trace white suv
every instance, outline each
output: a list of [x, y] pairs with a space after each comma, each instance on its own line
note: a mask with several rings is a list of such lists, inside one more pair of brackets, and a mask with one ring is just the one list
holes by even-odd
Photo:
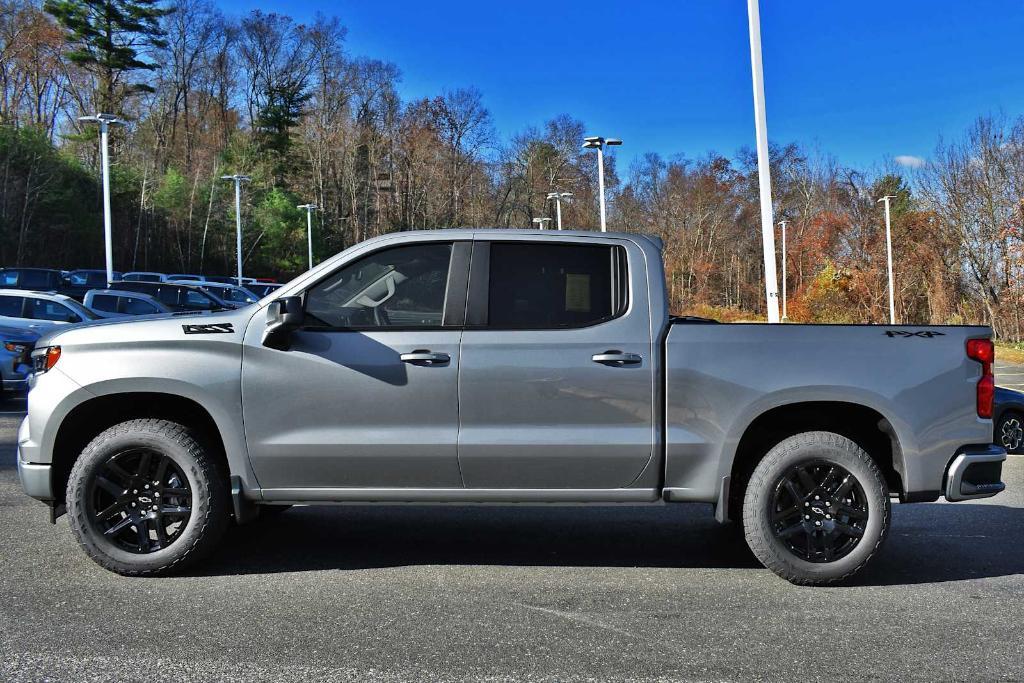
[[99, 318], [93, 312], [70, 297], [60, 294], [11, 289], [0, 289], [0, 324], [25, 329], [45, 330], [56, 326], [76, 323]]

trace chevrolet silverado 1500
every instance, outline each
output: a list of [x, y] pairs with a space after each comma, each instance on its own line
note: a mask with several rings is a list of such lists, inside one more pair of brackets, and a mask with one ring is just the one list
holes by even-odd
[[156, 316], [88, 324], [52, 333], [36, 346], [27, 417], [20, 428], [18, 466], [25, 492], [49, 505], [53, 520], [67, 510], [72, 531], [87, 554], [107, 569], [136, 576], [178, 570], [212, 551], [227, 526], [294, 503], [647, 504], [712, 503], [718, 520], [739, 522], [752, 551], [764, 565], [796, 584], [829, 584], [847, 579], [869, 562], [886, 538], [893, 498], [906, 502], [982, 498], [1001, 492], [1002, 449], [992, 445], [993, 346], [985, 326], [728, 324], [669, 316], [659, 241], [635, 234], [492, 230], [393, 233], [358, 244], [294, 280], [261, 301], [237, 310]]

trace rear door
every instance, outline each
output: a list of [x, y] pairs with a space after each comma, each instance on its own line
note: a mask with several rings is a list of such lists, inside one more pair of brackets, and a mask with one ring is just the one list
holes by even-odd
[[644, 254], [629, 241], [593, 237], [577, 238], [547, 236], [541, 241], [494, 238], [474, 243], [466, 329], [461, 344], [459, 463], [467, 488], [604, 489], [626, 487], [637, 478], [652, 457], [654, 441], [654, 385], [651, 330]]

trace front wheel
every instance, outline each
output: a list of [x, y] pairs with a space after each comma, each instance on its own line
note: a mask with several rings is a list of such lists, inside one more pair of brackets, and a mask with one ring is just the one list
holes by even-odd
[[799, 585], [826, 585], [842, 582], [860, 571], [876, 554], [887, 534], [891, 515], [888, 486], [879, 468], [867, 453], [851, 440], [832, 432], [805, 432], [785, 439], [771, 449], [755, 468], [746, 490], [743, 508], [744, 530], [749, 547], [763, 564], [784, 579]]
[[229, 520], [229, 499], [223, 476], [212, 458], [186, 427], [170, 421], [151, 419], [136, 419], [113, 426], [94, 438], [82, 452], [70, 474], [67, 492], [67, 507], [71, 528], [79, 544], [92, 559], [103, 567], [123, 575], [159, 575], [182, 569], [210, 553], [223, 535]]

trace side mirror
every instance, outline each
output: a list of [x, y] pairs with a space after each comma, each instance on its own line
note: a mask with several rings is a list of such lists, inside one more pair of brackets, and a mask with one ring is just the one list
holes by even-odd
[[285, 351], [290, 349], [290, 334], [302, 325], [304, 315], [301, 297], [293, 296], [280, 298], [272, 301], [267, 310], [267, 325], [262, 336], [262, 344], [267, 347]]

